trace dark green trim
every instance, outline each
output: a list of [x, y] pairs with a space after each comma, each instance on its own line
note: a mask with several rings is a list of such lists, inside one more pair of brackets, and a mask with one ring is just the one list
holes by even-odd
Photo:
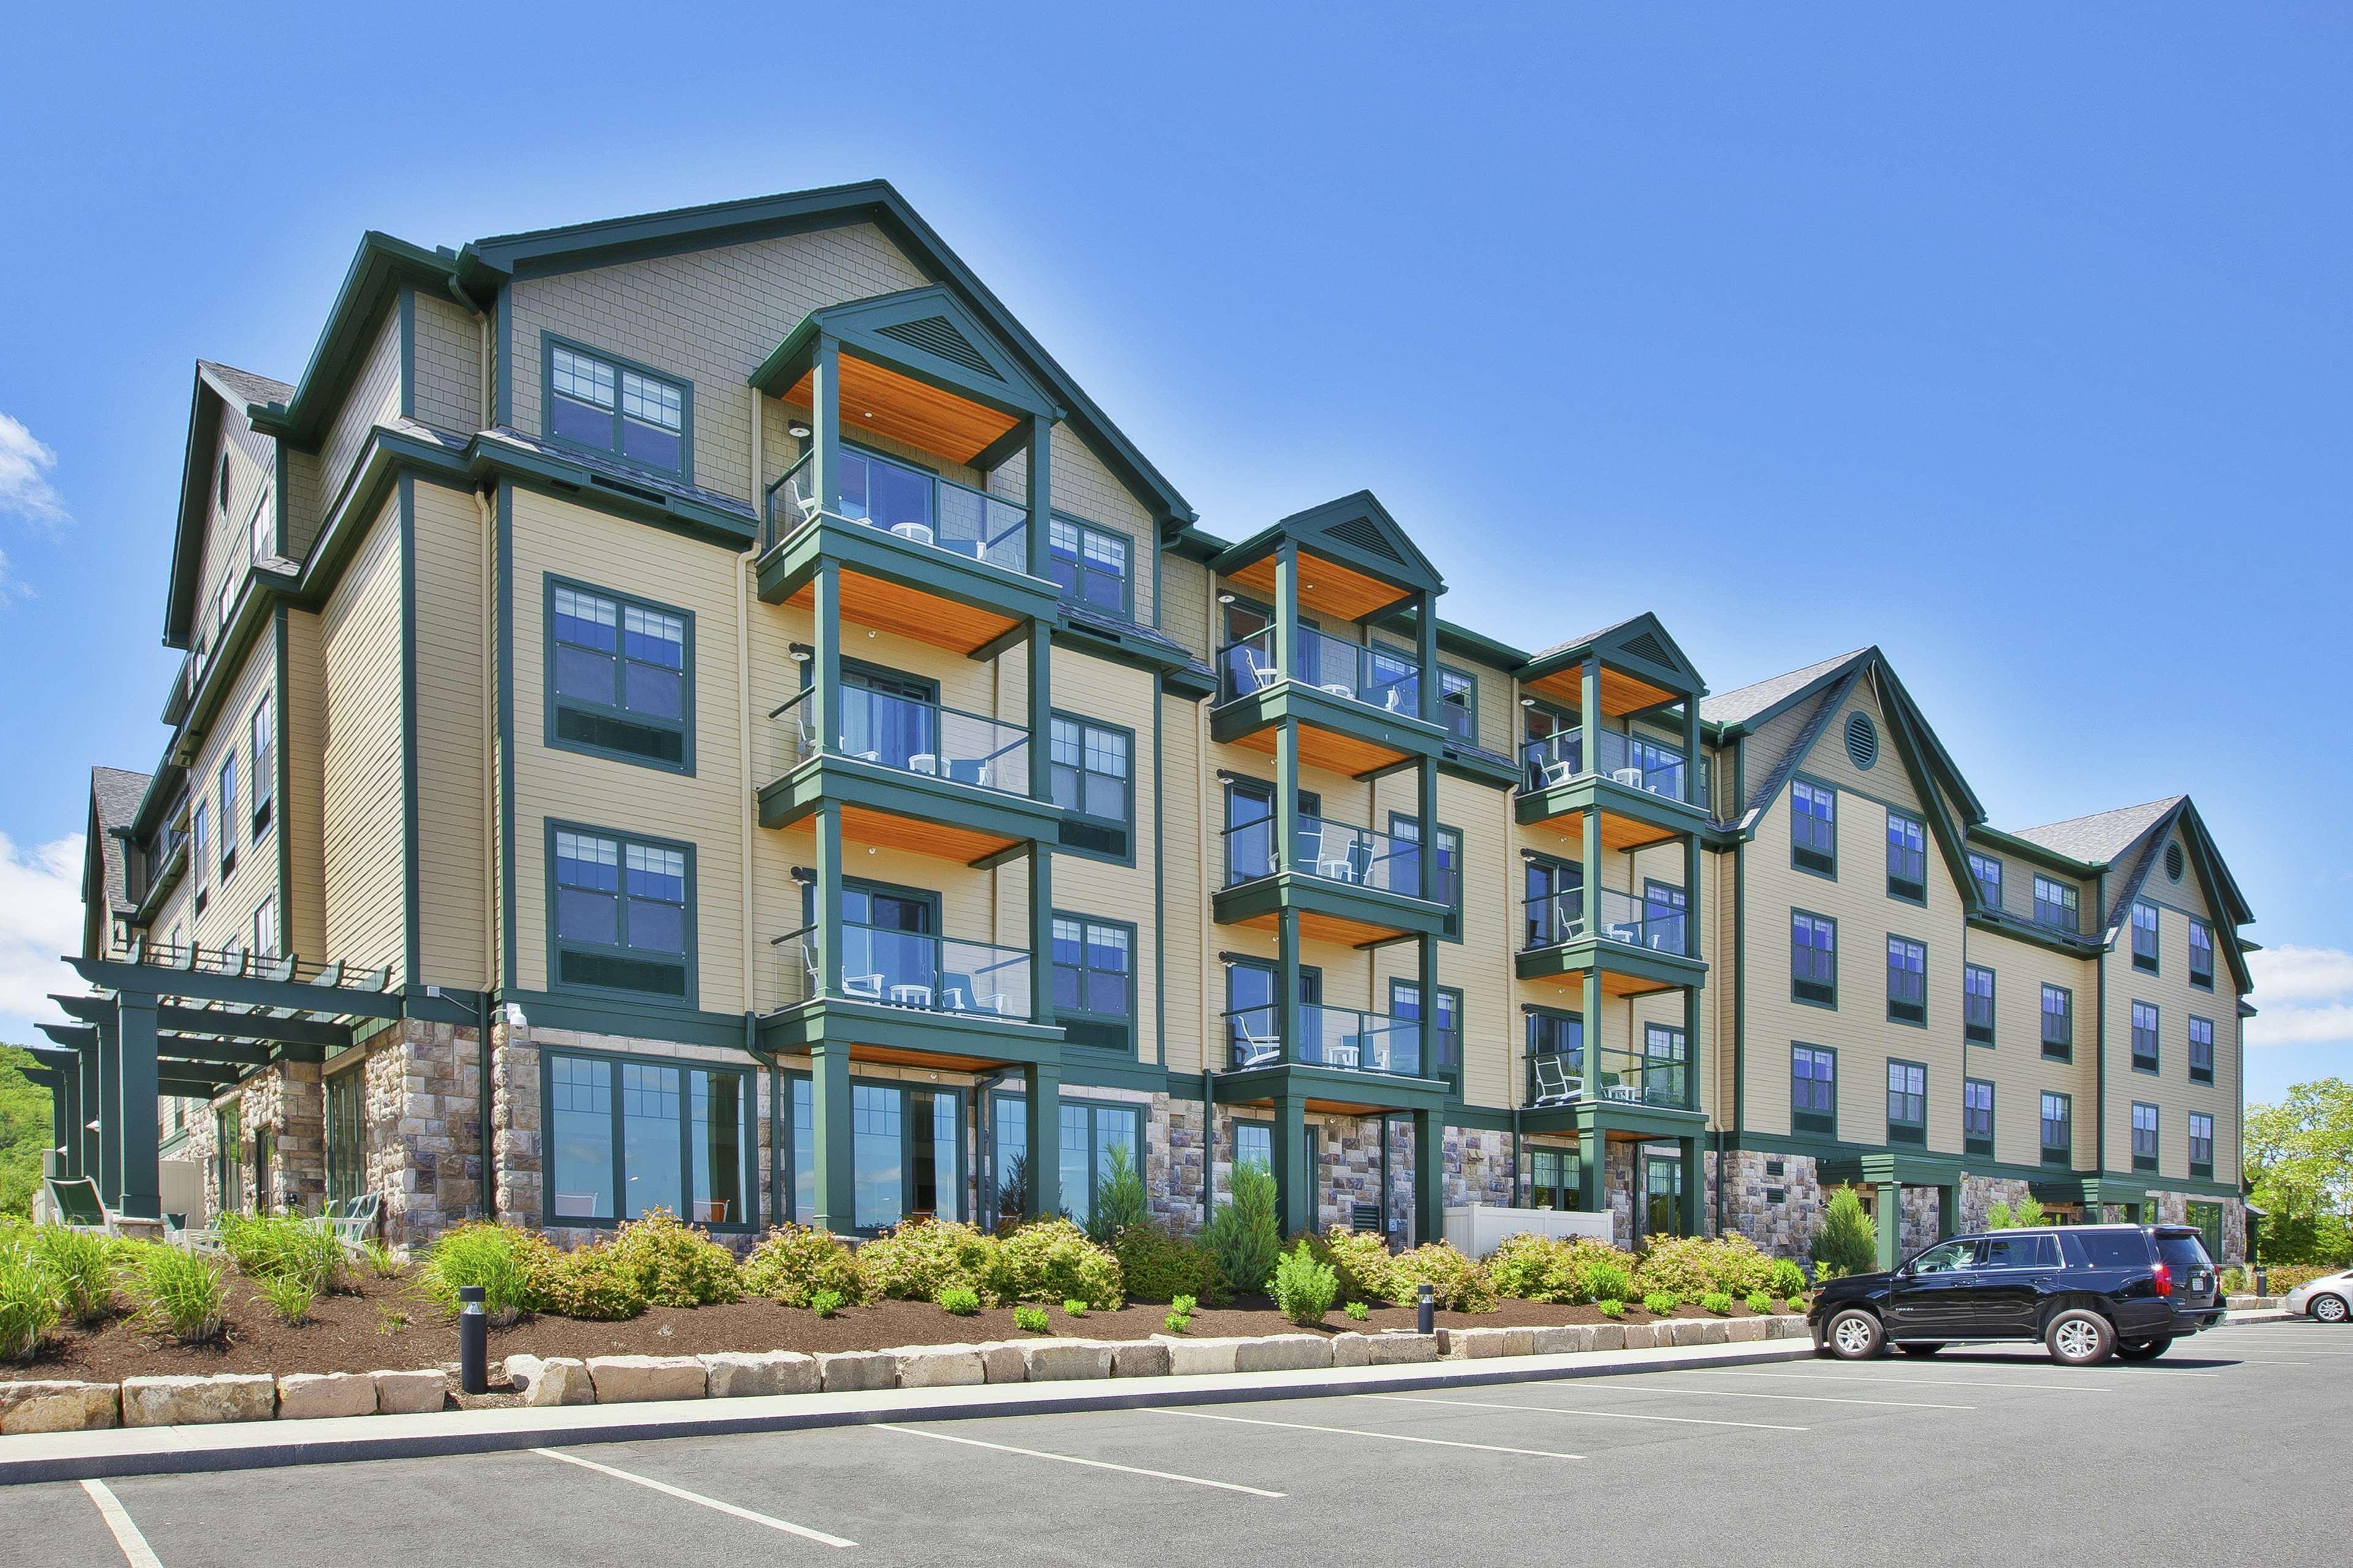
[[758, 565], [758, 595], [766, 603], [785, 603], [815, 579], [821, 563], [833, 562], [859, 573], [1021, 622], [1041, 620], [1052, 625], [1060, 616], [1060, 599], [1051, 581], [899, 537], [882, 530], [820, 513], [814, 521], [799, 526], [763, 555]]
[[[1962, 1003], [1964, 1045], [1994, 1049], [1998, 1043], [2000, 984], [1997, 971], [1991, 965], [1964, 961]], [[1987, 1004], [1990, 1021], [1985, 1025], [1982, 1037], [1974, 1032], [1978, 1026], [1968, 1022], [1969, 992], [1968, 987], [1969, 975], [1973, 971], [1986, 975], [1989, 983]]]
[[1212, 1074], [1216, 1100], [1220, 1105], [1251, 1104], [1291, 1098], [1372, 1107], [1391, 1111], [1430, 1110], [1446, 1112], [1448, 1086], [1441, 1080], [1298, 1063], [1281, 1063], [1262, 1067], [1229, 1069]]
[[[1053, 644], [1093, 658], [1154, 674], [1169, 693], [1196, 701], [1214, 696], [1218, 686], [1213, 673], [1194, 662], [1188, 653], [1169, 644], [1108, 626], [1072, 621], [1064, 616], [1057, 621], [1050, 632]], [[1006, 635], [1008, 644], [1017, 642], [1027, 634], [1017, 628]]]
[[[692, 778], [696, 773], [696, 619], [694, 611], [550, 572], [543, 574], [542, 594], [543, 747], [552, 752], [575, 752]], [[621, 708], [557, 698], [555, 668], [557, 645], [554, 600], [559, 587], [613, 601], [621, 613], [632, 605], [683, 621], [681, 719], [675, 725]], [[681, 738], [682, 759], [676, 764], [638, 753], [560, 737], [557, 726], [560, 707], [652, 729], [676, 731]], [[624, 615], [616, 614], [614, 660], [617, 678], [628, 658]]]
[[[1836, 1011], [1838, 1005], [1840, 966], [1844, 949], [1837, 918], [1793, 905], [1790, 910], [1792, 928], [1790, 934], [1791, 964], [1789, 977], [1791, 1001], [1797, 1005]], [[1797, 990], [1799, 980], [1796, 968], [1796, 954], [1799, 951], [1794, 940], [1794, 921], [1801, 916], [1810, 921], [1828, 923], [1831, 930], [1831, 999], [1827, 1002], [1811, 1000], [1799, 995]]]
[[[1122, 1052], [1132, 1057], [1137, 1054], [1140, 1026], [1137, 1004], [1140, 992], [1140, 934], [1135, 922], [1086, 913], [1059, 906], [1051, 910], [1050, 919], [1073, 921], [1081, 925], [1082, 963], [1079, 966], [1082, 996], [1084, 993], [1083, 979], [1089, 971], [1083, 960], [1088, 942], [1085, 928], [1092, 925], [1121, 930], [1126, 932], [1128, 961], [1124, 1013], [1118, 1016], [1103, 1015], [1081, 1006], [1056, 1006], [1055, 1022], [1064, 1027], [1066, 1043], [1092, 1050]], [[1069, 1024], [1074, 1020], [1082, 1026], [1118, 1026], [1125, 1036], [1125, 1044], [1114, 1047], [1072, 1038]], [[1058, 968], [1051, 952], [1042, 955], [1033, 955], [1033, 960]], [[1066, 1059], [1066, 1066], [1075, 1066], [1078, 1058], [1074, 1052]]]
[[691, 1005], [670, 1005], [654, 999], [638, 1000], [620, 994], [564, 993], [503, 988], [496, 994], [496, 1001], [522, 1007], [531, 1027], [663, 1040], [670, 1043], [743, 1049], [745, 1026], [742, 1014], [708, 1012]]
[[[694, 481], [694, 384], [692, 379], [648, 365], [543, 328], [539, 351], [539, 387], [542, 416], [540, 438], [555, 447], [587, 453], [622, 467], [691, 485]], [[607, 448], [576, 441], [556, 434], [553, 416], [554, 394], [552, 384], [552, 356], [558, 346], [578, 355], [607, 363], [615, 367], [614, 446]], [[681, 462], [674, 470], [629, 457], [622, 450], [618, 437], [624, 415], [619, 374], [624, 371], [675, 387], [681, 395]]]
[[413, 285], [405, 283], [401, 288], [398, 298], [399, 320], [399, 412], [403, 418], [416, 418], [416, 290]]
[[[860, 1045], [996, 1062], [1059, 1066], [1063, 1058], [1063, 1031], [1057, 1026], [979, 1015], [933, 1013], [837, 997], [825, 997], [762, 1016], [757, 1026], [762, 1049], [801, 1049], [826, 1041], [850, 1041]], [[1099, 1063], [1098, 1072], [1113, 1070], [1113, 1061]]]
[[[1166, 958], [1166, 897], [1163, 749], [1165, 721], [1165, 680], [1156, 674], [1153, 685], [1153, 786], [1155, 830], [1154, 837], [1154, 909], [1155, 1029], [1155, 1063], [1166, 1062], [1166, 998], [1168, 990]], [[1157, 625], [1159, 600], [1158, 570], [1159, 552], [1155, 550], [1155, 618]]]
[[1701, 1111], [1603, 1100], [1581, 1100], [1566, 1106], [1544, 1110], [1523, 1110], [1519, 1117], [1524, 1132], [1539, 1135], [1574, 1132], [1585, 1137], [1613, 1131], [1629, 1132], [1646, 1138], [1686, 1140], [1699, 1138], [1704, 1127], [1705, 1114]]
[[[1360, 490], [1288, 515], [1241, 542], [1223, 549], [1208, 563], [1214, 576], [1229, 576], [1274, 553], [1286, 542], [1399, 590], [1400, 600], [1414, 592], [1443, 593], [1443, 577], [1370, 490]], [[1336, 531], [1356, 523], [1368, 526], [1384, 548], [1378, 554]]]
[[[689, 1058], [660, 1057], [550, 1044], [539, 1049], [539, 1100], [546, 1167], [543, 1182], [541, 1226], [551, 1228], [613, 1229], [623, 1223], [627, 1185], [623, 1096], [617, 1068], [624, 1066], [729, 1074], [740, 1079], [739, 1106], [741, 1118], [738, 1179], [744, 1184], [744, 1218], [731, 1222], [694, 1221], [717, 1234], [754, 1234], [759, 1228], [760, 1149], [757, 1082], [753, 1066]], [[555, 1215], [554, 1211], [556, 1180], [554, 1166], [554, 1122], [552, 1057], [599, 1062], [615, 1069], [609, 1079], [612, 1107], [611, 1151], [616, 1215], [608, 1219]], [[682, 1078], [680, 1081], [678, 1132], [681, 1193], [692, 1202], [691, 1171], [696, 1151], [691, 1132], [691, 1093]]]
[[[421, 817], [419, 772], [419, 710], [417, 668], [416, 531], [414, 478], [404, 474], [399, 482], [401, 659], [400, 664], [402, 747], [404, 947], [403, 980], [412, 983], [421, 981]], [[405, 307], [414, 297], [404, 291]]]
[[782, 827], [809, 816], [827, 801], [860, 805], [894, 816], [945, 824], [1023, 843], [1055, 841], [1064, 815], [1050, 803], [962, 782], [917, 773], [833, 752], [821, 752], [801, 763], [789, 773], [763, 784], [758, 791], [758, 821], [763, 827]]
[[[2042, 1164], [2046, 1168], [2053, 1166], [2072, 1168], [2073, 1120], [2072, 1092], [2038, 1089], [2037, 1092], [2038, 1125], [2038, 1145], [2042, 1157]], [[2043, 1102], [2053, 1096], [2064, 1101], [2067, 1113], [2065, 1119], [2069, 1142], [2063, 1149], [2042, 1142], [2043, 1123], [2048, 1120], [2043, 1114]]]
[[[1792, 772], [1787, 784], [1792, 793], [1788, 815], [1792, 826], [1789, 848], [1791, 869], [1834, 882], [1838, 879], [1838, 827], [1843, 808], [1839, 799], [1841, 788], [1820, 778], [1799, 772]], [[1801, 783], [1812, 790], [1829, 792], [1832, 805], [1832, 813], [1829, 823], [1831, 842], [1829, 856], [1831, 864], [1827, 870], [1804, 865], [1798, 858], [1799, 847], [1796, 841], [1794, 824], [1799, 816], [1794, 799], [1794, 787]]]
[[[1123, 785], [1127, 816], [1124, 821], [1095, 816], [1077, 807], [1057, 807], [1066, 829], [1055, 840], [1060, 852], [1102, 862], [1134, 867], [1136, 863], [1136, 843], [1140, 829], [1135, 812], [1135, 773], [1138, 758], [1135, 732], [1132, 728], [1067, 710], [1050, 709], [1048, 724], [1041, 734], [1033, 732], [1031, 745], [1046, 747], [1048, 773], [1058, 764], [1051, 758], [1051, 721], [1058, 720], [1123, 736], [1127, 765]], [[1125, 835], [1125, 849], [1117, 855], [1070, 843], [1066, 826], [1074, 824], [1092, 824], [1104, 830], [1117, 828]], [[1080, 797], [1084, 798], [1084, 735], [1081, 734]]]
[[[1791, 1041], [1788, 1068], [1790, 1089], [1790, 1117], [1793, 1130], [1810, 1133], [1838, 1145], [1839, 1110], [1842, 1093], [1843, 1080], [1839, 1048], [1806, 1041]], [[1815, 1116], [1815, 1112], [1799, 1112], [1796, 1107], [1796, 1092], [1795, 1053], [1800, 1049], [1830, 1056], [1832, 1065], [1830, 1125], [1827, 1129], [1811, 1128], [1797, 1130], [1797, 1119], [1799, 1115]]]
[[[1993, 1157], [1999, 1133], [1999, 1089], [1992, 1079], [1964, 1076], [1963, 1115], [1962, 1121], [1964, 1157]], [[1981, 1141], [1968, 1132], [1968, 1089], [1973, 1086], [1982, 1086], [1987, 1091], [1988, 1136]]]
[[1279, 728], [1285, 721], [1350, 737], [1401, 754], [1405, 759], [1440, 758], [1449, 734], [1439, 726], [1408, 715], [1393, 713], [1286, 678], [1258, 691], [1220, 702], [1211, 710], [1211, 740], [1219, 743], [1231, 743], [1261, 731]]
[[497, 981], [502, 987], [517, 984], [517, 829], [514, 731], [514, 580], [512, 485], [498, 486], [495, 549], [497, 645], [500, 862], [501, 968]]
[[1597, 810], [1642, 822], [1669, 833], [1681, 835], [1703, 832], [1711, 825], [1704, 807], [1623, 784], [1598, 773], [1588, 772], [1538, 790], [1519, 789], [1514, 801], [1514, 821], [1532, 826], [1567, 814]]
[[699, 872], [697, 848], [694, 843], [634, 831], [552, 817], [543, 819], [543, 901], [545, 922], [545, 961], [548, 989], [557, 994], [602, 998], [641, 998], [660, 1004], [658, 994], [618, 988], [562, 984], [559, 979], [562, 945], [557, 928], [556, 835], [565, 831], [617, 841], [617, 847], [616, 903], [624, 910], [628, 902], [626, 854], [630, 845], [682, 852], [685, 859], [683, 902], [683, 986], [680, 1008], [691, 1008], [699, 997]]
[[494, 374], [492, 425], [512, 426], [512, 286], [501, 280], [497, 284], [493, 304], [495, 370]]

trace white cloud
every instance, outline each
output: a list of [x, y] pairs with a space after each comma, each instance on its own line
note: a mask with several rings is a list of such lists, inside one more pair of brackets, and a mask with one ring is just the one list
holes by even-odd
[[2325, 1044], [2353, 1041], [2353, 952], [2331, 948], [2284, 945], [2248, 954], [2258, 1015], [2247, 1022], [2246, 1043], [2252, 1047]]
[[49, 993], [82, 989], [79, 979], [59, 961], [61, 954], [79, 952], [81, 927], [80, 879], [84, 837], [76, 833], [24, 852], [0, 833], [0, 1028], [10, 1044], [37, 1044], [29, 1021], [58, 1017]]
[[11, 416], [0, 412], [0, 512], [11, 513], [27, 521], [51, 526], [62, 525], [71, 521], [63, 500], [47, 478], [56, 462], [56, 453]]

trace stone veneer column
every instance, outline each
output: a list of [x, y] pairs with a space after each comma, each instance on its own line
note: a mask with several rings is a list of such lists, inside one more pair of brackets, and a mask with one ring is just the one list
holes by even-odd
[[494, 1191], [498, 1220], [536, 1227], [543, 1212], [543, 1163], [540, 1085], [539, 1051], [528, 1030], [500, 1022], [492, 1026]]

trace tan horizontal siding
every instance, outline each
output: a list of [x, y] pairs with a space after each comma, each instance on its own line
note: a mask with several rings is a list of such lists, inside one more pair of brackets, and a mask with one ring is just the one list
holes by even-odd
[[326, 724], [321, 760], [322, 804], [323, 956], [360, 969], [390, 964], [395, 984], [405, 983], [405, 877], [401, 668], [402, 531], [400, 498], [395, 494], [379, 512], [319, 616]]
[[418, 482], [414, 490], [418, 846], [419, 981], [472, 989], [486, 984], [485, 896], [490, 863], [485, 821], [487, 781], [483, 733], [487, 657], [481, 616], [482, 528], [475, 500], [469, 492]]

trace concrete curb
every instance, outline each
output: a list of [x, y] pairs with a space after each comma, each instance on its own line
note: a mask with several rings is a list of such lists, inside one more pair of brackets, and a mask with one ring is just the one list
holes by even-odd
[[594, 1405], [531, 1407], [27, 1435], [0, 1442], [0, 1485], [482, 1453], [686, 1436], [801, 1430], [897, 1421], [932, 1421], [1250, 1400], [1311, 1398], [1379, 1390], [1423, 1390], [1809, 1359], [1816, 1352], [1810, 1339], [1487, 1359], [1466, 1363], [1001, 1384]]

